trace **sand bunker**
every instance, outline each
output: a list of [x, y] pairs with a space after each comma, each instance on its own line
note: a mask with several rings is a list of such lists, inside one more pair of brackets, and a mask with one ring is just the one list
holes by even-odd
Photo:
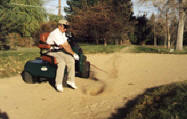
[[152, 54], [135, 54], [115, 53], [113, 54], [93, 54], [87, 55], [88, 59], [91, 63], [91, 75], [89, 79], [84, 79], [76, 77], [77, 90], [73, 90], [70, 88], [65, 87], [63, 93], [57, 93], [55, 89], [48, 83], [34, 84], [27, 84], [22, 81], [21, 76], [18, 76], [5, 79], [0, 79], [0, 109], [7, 114], [10, 119], [76, 119], [106, 119], [110, 117], [112, 113], [116, 112], [116, 108], [117, 109], [123, 106], [126, 102], [139, 94], [143, 93], [145, 89], [153, 87], [167, 84], [179, 81], [187, 80], [187, 55], [174, 55]]

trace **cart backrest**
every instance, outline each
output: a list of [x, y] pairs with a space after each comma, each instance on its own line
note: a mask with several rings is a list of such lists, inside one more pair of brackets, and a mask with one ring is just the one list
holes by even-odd
[[43, 61], [46, 61], [52, 64], [57, 64], [56, 58], [55, 58], [52, 56], [47, 55], [47, 54], [50, 50], [51, 46], [46, 43], [47, 39], [49, 35], [49, 32], [44, 32], [46, 33], [41, 33], [40, 35], [40, 39], [38, 47], [40, 48], [40, 52], [41, 58]]
[[50, 49], [51, 46], [46, 43], [47, 39], [49, 35], [49, 32], [44, 32], [46, 33], [41, 33], [40, 35], [40, 39], [38, 47], [42, 49]]
[[44, 32], [46, 33], [41, 33], [40, 36], [40, 41], [46, 44], [47, 39], [50, 33], [48, 32]]

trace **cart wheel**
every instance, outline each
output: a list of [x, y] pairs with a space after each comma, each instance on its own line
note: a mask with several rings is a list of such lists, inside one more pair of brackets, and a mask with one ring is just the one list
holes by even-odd
[[89, 62], [85, 62], [85, 64], [83, 66], [83, 71], [81, 73], [81, 77], [84, 78], [89, 78], [90, 72], [90, 63]]
[[25, 71], [22, 72], [22, 77], [25, 82], [31, 84], [35, 83], [35, 81], [33, 77], [29, 72]]

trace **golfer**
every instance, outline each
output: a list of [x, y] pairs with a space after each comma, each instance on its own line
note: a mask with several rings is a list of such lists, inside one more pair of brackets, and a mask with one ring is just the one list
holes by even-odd
[[[48, 38], [47, 40], [47, 44], [52, 45], [57, 45], [50, 50], [54, 52], [49, 52], [48, 55], [55, 57], [58, 63], [57, 66], [56, 77], [55, 79], [56, 83], [56, 87], [57, 91], [62, 92], [63, 92], [63, 80], [64, 76], [65, 66], [67, 66], [67, 74], [68, 72], [67, 79], [67, 85], [71, 86], [73, 89], [77, 89], [77, 87], [75, 84], [75, 60], [79, 60], [79, 56], [75, 53], [73, 52], [71, 47], [67, 41], [67, 36], [66, 38], [65, 33], [67, 25], [68, 25], [66, 20], [60, 20], [58, 23], [58, 27], [50, 33]], [[59, 49], [62, 49], [66, 52], [61, 52], [63, 51]]]

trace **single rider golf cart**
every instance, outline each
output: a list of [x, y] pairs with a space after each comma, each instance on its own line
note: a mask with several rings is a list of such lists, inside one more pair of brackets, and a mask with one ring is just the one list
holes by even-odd
[[[49, 34], [49, 32], [47, 32], [45, 33], [40, 34], [40, 41], [39, 45], [41, 57], [34, 60], [27, 61], [24, 67], [24, 71], [22, 72], [22, 76], [23, 80], [27, 83], [33, 83], [40, 82], [44, 80], [51, 80], [55, 79], [56, 74], [57, 64], [58, 63], [54, 57], [47, 55], [51, 46], [45, 43]], [[70, 34], [66, 34], [67, 38], [68, 36], [68, 41], [71, 46], [73, 51], [77, 54], [78, 54], [80, 58], [78, 62], [77, 60], [75, 63], [75, 72], [76, 72], [75, 76], [78, 76], [82, 78], [88, 78], [89, 76], [90, 68], [90, 64], [87, 60], [86, 56], [84, 55], [82, 50]], [[67, 75], [66, 69], [63, 73], [65, 74], [64, 77]]]

